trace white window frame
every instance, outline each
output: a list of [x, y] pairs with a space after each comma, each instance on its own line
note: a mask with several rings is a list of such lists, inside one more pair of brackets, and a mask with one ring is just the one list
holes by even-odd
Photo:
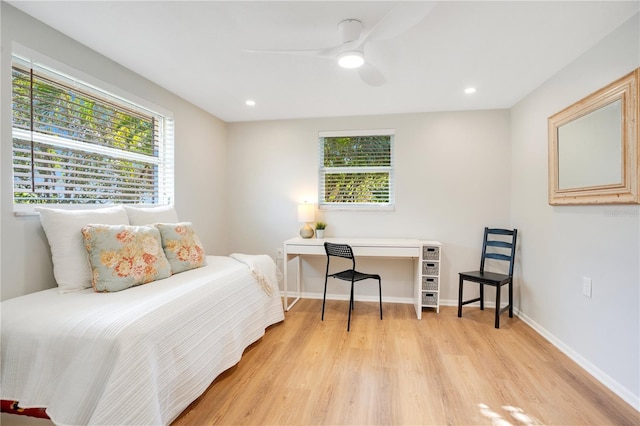
[[[318, 206], [319, 210], [338, 210], [355, 211], [359, 210], [378, 211], [391, 211], [395, 210], [395, 180], [394, 176], [395, 162], [395, 129], [378, 129], [376, 130], [358, 130], [336, 131], [320, 131], [318, 135], [319, 159], [318, 198]], [[386, 167], [362, 167], [340, 168], [332, 168], [324, 167], [324, 139], [332, 137], [358, 137], [361, 136], [390, 136], [390, 166]], [[364, 173], [379, 172], [381, 171], [389, 173], [389, 203], [350, 203], [344, 202], [336, 203], [326, 202], [324, 199], [324, 191], [325, 175], [329, 173]]]
[[[147, 205], [171, 205], [174, 200], [175, 183], [174, 175], [175, 171], [174, 156], [174, 116], [172, 112], [128, 92], [111, 84], [107, 83], [34, 50], [13, 42], [12, 47], [12, 65], [15, 63], [63, 77], [71, 87], [75, 87], [81, 91], [98, 92], [100, 96], [130, 108], [137, 109], [162, 117], [163, 123], [158, 130], [162, 141], [159, 146], [159, 156], [153, 160], [155, 164], [161, 165], [156, 181], [160, 197], [156, 203]], [[142, 160], [149, 162], [150, 157], [145, 155], [96, 145], [89, 151], [85, 143], [63, 138], [38, 133], [12, 127], [12, 138], [30, 139], [38, 143], [74, 149], [80, 148], [87, 153], [104, 154], [114, 155], [115, 150], [120, 158], [128, 159], [133, 161]], [[98, 202], [82, 204], [54, 203], [19, 203], [13, 202], [13, 210], [16, 215], [27, 215], [34, 214], [36, 207], [51, 207], [67, 209], [90, 209], [105, 205]], [[12, 183], [12, 201], [14, 187]]]

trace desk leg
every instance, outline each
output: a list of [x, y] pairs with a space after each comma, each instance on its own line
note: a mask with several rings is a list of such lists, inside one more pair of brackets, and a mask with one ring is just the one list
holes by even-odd
[[284, 306], [285, 310], [287, 310], [288, 298], [288, 265], [289, 257], [285, 250], [283, 257], [283, 290]]
[[414, 305], [418, 321], [421, 320], [422, 314], [422, 291], [421, 284], [421, 262], [419, 258], [414, 259]]
[[299, 255], [295, 255], [297, 272], [296, 275], [296, 288], [297, 294], [295, 300], [294, 299], [290, 305], [288, 303], [288, 296], [287, 292], [288, 282], [288, 275], [287, 271], [288, 267], [289, 255], [284, 254], [285, 262], [283, 274], [284, 280], [284, 299], [285, 310], [288, 311], [300, 300], [301, 296], [301, 263]]

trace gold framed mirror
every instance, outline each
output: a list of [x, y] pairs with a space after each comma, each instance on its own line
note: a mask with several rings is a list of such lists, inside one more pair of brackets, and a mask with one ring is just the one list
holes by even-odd
[[554, 205], [579, 204], [629, 204], [640, 203], [639, 192], [640, 170], [639, 164], [640, 148], [638, 137], [640, 131], [638, 102], [640, 97], [640, 67], [634, 71], [548, 118], [549, 144], [549, 204]]

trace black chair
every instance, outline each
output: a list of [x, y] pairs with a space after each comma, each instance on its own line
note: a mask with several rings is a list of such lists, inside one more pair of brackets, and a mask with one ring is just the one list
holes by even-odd
[[[368, 279], [377, 279], [379, 286], [380, 308], [380, 318], [382, 321], [382, 306], [381, 283], [381, 279], [380, 275], [374, 274], [367, 274], [356, 271], [355, 259], [352, 248], [346, 244], [337, 244], [326, 242], [324, 244], [327, 260], [327, 265], [326, 269], [324, 290], [322, 312], [322, 320], [324, 320], [324, 316], [327, 287], [327, 282], [329, 277], [351, 282], [348, 323], [347, 331], [350, 331], [351, 312], [354, 308], [354, 283], [360, 281]], [[352, 260], [352, 268], [339, 272], [330, 274], [329, 269], [330, 261], [332, 256], [348, 259]]]
[[[513, 272], [516, 249], [517, 233], [517, 229], [493, 229], [485, 227], [483, 245], [479, 271], [463, 272], [459, 274], [459, 286], [458, 317], [462, 317], [462, 306], [468, 304], [480, 301], [480, 309], [484, 311], [484, 285], [489, 285], [496, 288], [496, 297], [495, 328], [499, 328], [499, 319], [501, 314], [508, 309], [510, 318], [513, 318]], [[485, 271], [485, 259], [493, 259], [508, 262], [508, 274], [497, 273]], [[469, 300], [463, 300], [463, 281], [469, 281], [479, 283], [480, 287], [480, 296]], [[508, 284], [509, 296], [509, 302], [507, 306], [500, 308], [501, 287]], [[495, 238], [496, 235], [500, 237]]]

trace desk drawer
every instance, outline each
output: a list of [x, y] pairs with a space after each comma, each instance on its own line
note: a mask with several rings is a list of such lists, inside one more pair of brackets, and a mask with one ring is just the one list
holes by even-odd
[[295, 255], [299, 254], [308, 255], [326, 255], [323, 245], [287, 245], [286, 250], [288, 255]]
[[[370, 246], [362, 246], [352, 245], [353, 252], [356, 257], [391, 257], [418, 258], [420, 255], [420, 247], [406, 247], [380, 246], [376, 247]], [[325, 255], [324, 245], [295, 245], [293, 244], [286, 247], [287, 253], [289, 255], [295, 255], [299, 254], [304, 255]]]
[[369, 256], [374, 257], [391, 257], [418, 258], [420, 255], [420, 247], [388, 247], [356, 246], [352, 246], [355, 257], [361, 256], [365, 257]]

